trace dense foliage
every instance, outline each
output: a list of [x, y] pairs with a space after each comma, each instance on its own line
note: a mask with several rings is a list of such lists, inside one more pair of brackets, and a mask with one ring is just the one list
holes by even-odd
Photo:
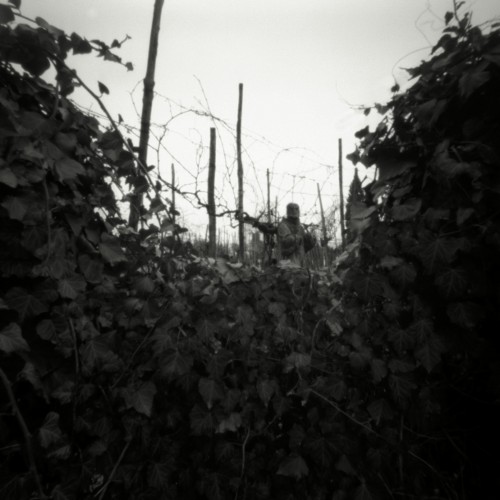
[[[92, 51], [116, 61], [106, 45], [67, 35], [40, 19], [37, 26], [11, 23], [10, 7], [0, 6], [0, 48], [0, 258], [0, 494], [1, 498], [268, 499], [482, 498], [497, 479], [498, 460], [490, 445], [498, 435], [498, 364], [499, 192], [500, 32], [483, 33], [464, 18], [447, 17], [447, 27], [431, 58], [412, 71], [416, 82], [378, 110], [386, 113], [376, 131], [361, 130], [359, 150], [351, 157], [379, 170], [368, 199], [351, 204], [351, 230], [359, 233], [334, 271], [320, 273], [284, 266], [261, 271], [223, 261], [206, 261], [182, 252], [168, 223], [133, 232], [120, 220], [115, 187], [142, 182], [134, 156], [116, 129], [103, 131], [96, 121], [77, 110], [67, 97], [77, 80], [64, 63], [67, 52]], [[57, 89], [39, 78], [51, 63], [57, 72]], [[144, 216], [157, 216], [165, 206], [155, 197]]]

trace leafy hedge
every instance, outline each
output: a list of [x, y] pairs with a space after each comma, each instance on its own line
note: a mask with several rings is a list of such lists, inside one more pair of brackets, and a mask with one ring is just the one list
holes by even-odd
[[[351, 206], [352, 229], [360, 234], [339, 262], [336, 272], [313, 273], [285, 266], [262, 271], [225, 262], [199, 260], [175, 244], [173, 227], [157, 224], [135, 234], [121, 222], [115, 194], [119, 188], [144, 182], [133, 155], [116, 129], [103, 131], [94, 119], [84, 115], [66, 98], [74, 84], [83, 84], [63, 63], [68, 52], [110, 50], [107, 45], [68, 35], [38, 19], [38, 26], [13, 26], [2, 8], [0, 31], [0, 108], [0, 274], [0, 494], [2, 498], [267, 499], [483, 498], [496, 480], [497, 458], [489, 444], [499, 433], [492, 424], [498, 420], [498, 273], [499, 222], [498, 211], [500, 33], [484, 34], [464, 19], [447, 16], [448, 26], [431, 59], [412, 71], [417, 82], [378, 110], [385, 113], [377, 130], [357, 133], [362, 141], [352, 160], [376, 165], [379, 173], [365, 201]], [[51, 63], [57, 69], [58, 89], [39, 78]], [[153, 217], [163, 209], [159, 192], [143, 215]]]

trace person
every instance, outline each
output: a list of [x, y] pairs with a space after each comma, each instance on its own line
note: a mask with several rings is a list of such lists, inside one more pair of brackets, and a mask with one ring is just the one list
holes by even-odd
[[289, 260], [293, 263], [303, 267], [305, 254], [315, 246], [315, 239], [305, 228], [300, 222], [300, 208], [298, 204], [294, 203], [288, 203], [286, 210], [286, 217], [279, 223], [277, 231], [277, 260]]

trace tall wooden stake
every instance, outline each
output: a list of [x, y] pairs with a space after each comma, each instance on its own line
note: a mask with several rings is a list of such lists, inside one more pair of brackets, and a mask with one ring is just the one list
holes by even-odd
[[271, 217], [270, 198], [270, 177], [269, 170], [268, 168], [266, 173], [267, 175], [267, 219], [270, 224], [271, 221]]
[[[270, 264], [272, 257], [272, 243], [273, 239], [272, 235], [266, 233], [264, 236], [264, 247], [265, 247], [264, 251], [267, 257], [267, 263]], [[270, 176], [269, 169], [266, 170], [267, 184], [267, 219], [268, 223], [271, 223], [271, 216], [270, 193]]]
[[317, 188], [320, 207], [321, 218], [322, 226], [322, 232], [323, 236], [322, 241], [322, 246], [326, 246], [327, 242], [327, 236], [325, 219], [322, 201], [320, 187], [318, 182], [317, 184]]
[[216, 158], [216, 128], [210, 128], [210, 154], [209, 161], [208, 184], [208, 203], [209, 227], [208, 256], [214, 258], [216, 257], [216, 227], [215, 204], [215, 197], [214, 192], [215, 180]]
[[[164, 0], [155, 0], [149, 48], [146, 74], [144, 81], [144, 88], [140, 136], [138, 156], [139, 162], [143, 167], [147, 167], [147, 157], [152, 107], [153, 100], [154, 79], [157, 55], [161, 16]], [[137, 230], [140, 212], [143, 202], [143, 193], [134, 193], [131, 198], [130, 204], [129, 225]]]
[[241, 142], [241, 122], [242, 112], [243, 90], [243, 84], [239, 83], [239, 90], [238, 114], [237, 123], [237, 155], [238, 177], [238, 201], [239, 229], [238, 233], [239, 235], [239, 258], [242, 263], [244, 261], [245, 253], [245, 241], [243, 217], [244, 203], [243, 172]]
[[342, 146], [342, 139], [338, 139], [339, 157], [338, 156], [339, 179], [340, 208], [340, 224], [341, 234], [342, 248], [345, 248], [345, 231], [344, 208], [343, 185], [343, 179]]
[[175, 168], [173, 162], [171, 165], [171, 191], [172, 203], [171, 205], [172, 221], [174, 228], [174, 232], [175, 234], [176, 215], [175, 184]]

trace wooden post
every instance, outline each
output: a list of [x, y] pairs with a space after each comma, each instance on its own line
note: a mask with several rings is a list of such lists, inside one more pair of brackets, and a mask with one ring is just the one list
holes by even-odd
[[214, 258], [216, 257], [216, 227], [215, 204], [215, 197], [214, 192], [215, 180], [216, 158], [216, 128], [210, 128], [210, 154], [209, 161], [208, 184], [208, 207], [207, 207], [209, 218], [209, 233], [208, 252], [208, 256]]
[[243, 84], [240, 82], [239, 87], [238, 116], [237, 121], [237, 155], [238, 177], [238, 199], [239, 233], [239, 258], [241, 262], [244, 262], [245, 254], [245, 245], [244, 224], [243, 219], [244, 203], [243, 173], [241, 142], [241, 124], [242, 112], [243, 90]]
[[[153, 91], [155, 83], [154, 80], [157, 55], [161, 16], [164, 0], [155, 0], [150, 40], [146, 73], [144, 81], [144, 88], [140, 136], [138, 158], [141, 165], [145, 168], [147, 167], [147, 157], [151, 119], [152, 105], [154, 96]], [[139, 216], [143, 201], [143, 193], [134, 193], [131, 197], [130, 206], [129, 223], [132, 228], [137, 229], [139, 220]], [[141, 169], [139, 175], [143, 175]]]
[[171, 212], [172, 216], [171, 216], [173, 227], [174, 225], [174, 235], [175, 233], [176, 218], [176, 214], [175, 183], [175, 168], [173, 162], [171, 165], [171, 194], [172, 192], [171, 198], [172, 196]]
[[268, 168], [266, 173], [267, 175], [267, 219], [270, 224], [271, 221], [271, 217], [270, 198], [270, 177], [269, 170]]
[[322, 241], [322, 246], [326, 246], [327, 242], [327, 235], [325, 219], [322, 201], [320, 187], [318, 182], [317, 184], [317, 188], [320, 207], [321, 218], [322, 226], [322, 232], [323, 236]]
[[339, 183], [340, 205], [340, 226], [341, 234], [342, 248], [345, 248], [345, 231], [344, 208], [343, 185], [343, 174], [342, 151], [342, 139], [338, 139], [339, 157], [338, 161], [339, 175]]

